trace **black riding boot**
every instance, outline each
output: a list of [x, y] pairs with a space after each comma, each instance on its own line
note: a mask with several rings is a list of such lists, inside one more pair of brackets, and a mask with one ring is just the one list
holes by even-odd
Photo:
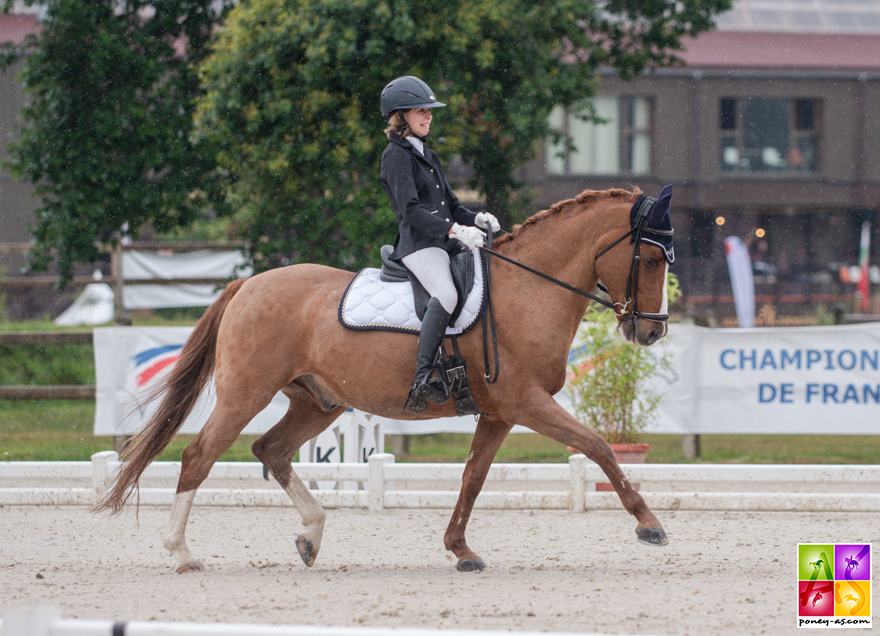
[[420, 330], [418, 346], [417, 369], [416, 376], [404, 407], [415, 413], [421, 413], [425, 411], [428, 400], [441, 404], [449, 400], [449, 392], [444, 382], [438, 377], [432, 377], [435, 369], [435, 360], [449, 322], [450, 316], [437, 298], [431, 298], [426, 309]]

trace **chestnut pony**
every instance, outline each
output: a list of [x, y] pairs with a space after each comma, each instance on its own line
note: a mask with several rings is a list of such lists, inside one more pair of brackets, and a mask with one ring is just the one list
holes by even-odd
[[[293, 500], [305, 526], [294, 542], [306, 566], [313, 566], [320, 548], [326, 513], [291, 467], [291, 459], [301, 445], [327, 428], [349, 407], [389, 418], [418, 420], [456, 415], [453, 402], [433, 404], [419, 416], [403, 410], [412, 377], [417, 341], [412, 335], [386, 331], [352, 331], [341, 326], [337, 318], [340, 300], [353, 273], [314, 264], [297, 264], [230, 283], [197, 324], [171, 373], [153, 396], [163, 395], [158, 411], [125, 448], [116, 483], [95, 509], [119, 512], [138, 485], [140, 475], [171, 441], [213, 373], [218, 403], [201, 431], [183, 453], [180, 477], [163, 543], [176, 557], [178, 572], [202, 570], [202, 565], [186, 546], [185, 528], [197, 488], [248, 423], [281, 390], [291, 401], [286, 415], [252, 445], [253, 452]], [[553, 397], [565, 384], [569, 349], [590, 300], [504, 261], [493, 257], [490, 284], [497, 332], [498, 380], [490, 384], [481, 373], [484, 337], [479, 326], [459, 338], [461, 353], [470, 364], [472, 393], [481, 411], [464, 471], [462, 489], [444, 537], [445, 547], [455, 554], [459, 571], [483, 570], [484, 562], [465, 542], [465, 528], [496, 452], [515, 423], [583, 452], [603, 469], [626, 510], [637, 518], [637, 536], [642, 542], [664, 546], [668, 541], [662, 526], [626, 478], [608, 444], [556, 403]], [[666, 270], [662, 248], [641, 242], [633, 276], [634, 249], [630, 240], [618, 240], [630, 231], [630, 211], [641, 191], [586, 191], [535, 215], [495, 242], [496, 252], [582, 290], [592, 291], [601, 278], [613, 302], [626, 307], [628, 280], [636, 281], [632, 292], [642, 312], [663, 311]], [[642, 345], [651, 345], [665, 334], [665, 324], [647, 313], [620, 313], [618, 329], [627, 340]]]

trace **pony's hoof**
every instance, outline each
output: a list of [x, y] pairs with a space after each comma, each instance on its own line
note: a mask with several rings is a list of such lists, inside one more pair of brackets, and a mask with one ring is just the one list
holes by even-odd
[[192, 572], [198, 572], [206, 570], [203, 565], [198, 559], [189, 563], [183, 565], [177, 568], [176, 571], [181, 574]]
[[484, 570], [486, 566], [484, 562], [480, 557], [475, 559], [465, 559], [458, 562], [456, 566], [456, 569], [461, 572], [479, 572]]
[[295, 544], [298, 552], [304, 563], [308, 567], [312, 567], [317, 557], [317, 553], [312, 542], [301, 535], [298, 535]]
[[636, 531], [638, 541], [644, 544], [649, 545], [664, 546], [668, 544], [669, 540], [661, 525], [654, 528], [637, 528]]

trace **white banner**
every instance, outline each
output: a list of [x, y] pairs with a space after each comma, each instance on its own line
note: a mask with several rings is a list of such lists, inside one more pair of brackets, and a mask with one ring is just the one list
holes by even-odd
[[674, 371], [656, 380], [655, 387], [663, 394], [658, 425], [650, 432], [674, 433], [880, 434], [880, 422], [876, 410], [880, 402], [880, 323], [856, 325], [811, 327], [738, 329], [711, 329], [679, 324], [670, 325], [667, 345], [674, 358]]
[[[252, 269], [241, 251], [217, 251], [207, 250], [169, 254], [145, 251], [130, 250], [123, 253], [123, 278], [128, 279], [148, 280], [152, 279], [250, 277]], [[127, 285], [123, 289], [123, 306], [128, 309], [141, 309], [208, 306], [214, 302], [222, 291], [223, 286], [210, 284], [202, 285], [185, 284], [177, 285], [156, 285]]]
[[[741, 329], [710, 329], [681, 324], [670, 324], [668, 336], [653, 350], [672, 354], [673, 368], [654, 379], [653, 387], [663, 395], [657, 423], [649, 432], [678, 434], [703, 433], [880, 434], [876, 408], [880, 403], [880, 323], [845, 326]], [[111, 327], [94, 329], [97, 385], [95, 435], [129, 435], [136, 431], [157, 408], [158, 401], [144, 408], [137, 397], [171, 370], [192, 327]], [[476, 419], [468, 416], [425, 421], [381, 420], [385, 434], [421, 434], [441, 432], [473, 433]], [[280, 392], [269, 406], [250, 423], [243, 433], [260, 435], [283, 417], [288, 401]], [[203, 426], [215, 403], [212, 388], [206, 391], [180, 432], [195, 433]], [[555, 398], [571, 411], [566, 389]], [[518, 425], [513, 432], [526, 431]]]

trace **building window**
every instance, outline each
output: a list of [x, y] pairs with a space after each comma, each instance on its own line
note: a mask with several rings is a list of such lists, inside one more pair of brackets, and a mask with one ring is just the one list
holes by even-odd
[[818, 143], [821, 121], [821, 101], [811, 99], [740, 98], [724, 97], [719, 104], [720, 154], [719, 166], [722, 171], [735, 172], [815, 172], [818, 167]]
[[652, 171], [652, 102], [649, 98], [629, 96], [599, 96], [592, 100], [594, 111], [601, 122], [586, 122], [569, 113], [560, 107], [553, 108], [550, 118], [550, 125], [555, 129], [567, 133], [571, 137], [572, 149], [567, 150], [564, 142], [547, 145], [546, 163], [548, 173], [564, 175], [647, 174]]

